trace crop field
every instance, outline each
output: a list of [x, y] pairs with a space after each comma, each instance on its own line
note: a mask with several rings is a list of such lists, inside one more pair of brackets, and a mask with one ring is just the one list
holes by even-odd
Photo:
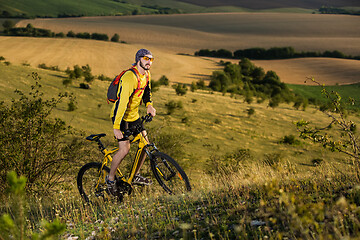
[[102, 17], [71, 18], [63, 19], [38, 19], [21, 21], [17, 26], [25, 26], [30, 23], [37, 27], [50, 29], [56, 32], [62, 32], [66, 33], [70, 30], [77, 32], [94, 32], [105, 33], [111, 36], [115, 33], [120, 34], [120, 39], [131, 44], [141, 44], [149, 47], [154, 46], [172, 50], [174, 52], [191, 54], [200, 49], [217, 49], [224, 48], [232, 51], [252, 47], [262, 47], [266, 48], [273, 47], [292, 46], [298, 51], [316, 51], [337, 50], [350, 55], [360, 55], [360, 20], [357, 16], [341, 15], [333, 15], [278, 13], [215, 13], [213, 14], [205, 14], [142, 16]]
[[[80, 18], [22, 20], [16, 26], [26, 26], [29, 22], [36, 27], [50, 29], [55, 32], [62, 32], [66, 33], [71, 30], [75, 32], [106, 33], [110, 37], [117, 32], [120, 36], [120, 40], [127, 44], [119, 44], [85, 40], [67, 39], [45, 39], [1, 37], [0, 54], [11, 62], [20, 64], [26, 62], [32, 66], [36, 66], [41, 63], [58, 66], [62, 69], [78, 64], [82, 65], [89, 64], [95, 74], [102, 74], [112, 77], [132, 63], [133, 56], [137, 49], [142, 47], [149, 48], [156, 58], [152, 72], [155, 79], [165, 74], [172, 82], [190, 83], [199, 79], [208, 80], [213, 70], [219, 69], [218, 59], [202, 58], [191, 57], [195, 51], [202, 49], [217, 49], [224, 48], [232, 51], [251, 47], [271, 47], [292, 46], [297, 51], [316, 51], [337, 50], [349, 55], [360, 55], [360, 22], [358, 17], [341, 15], [331, 15], [260, 13], [229, 13], [225, 14], [200, 14], [157, 16], [90, 17]], [[315, 77], [320, 81], [326, 84], [346, 84], [359, 82], [359, 61], [327, 58], [317, 59], [300, 59], [281, 60], [271, 61], [256, 61], [257, 65], [262, 67], [266, 70], [275, 70], [284, 82], [302, 84], [307, 77]]]

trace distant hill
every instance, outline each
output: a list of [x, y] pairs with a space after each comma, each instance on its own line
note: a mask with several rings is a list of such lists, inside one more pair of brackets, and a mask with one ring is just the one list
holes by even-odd
[[290, 0], [292, 1], [286, 0], [251, 0], [253, 1], [245, 0], [178, 0], [182, 2], [198, 5], [205, 7], [233, 6], [251, 9], [259, 9], [282, 8], [298, 8], [317, 9], [322, 6], [343, 7], [353, 6], [354, 7], [360, 7], [360, 0]]
[[14, 1], [4, 0], [0, 0], [0, 17], [4, 18], [9, 17], [21, 17], [25, 18], [34, 17], [65, 17], [88, 16], [96, 16], [154, 14], [192, 13], [217, 12], [232, 12], [277, 9], [285, 9], [285, 11], [295, 11], [313, 10], [318, 9], [323, 6], [340, 7], [360, 7], [360, 0], [294, 0], [290, 1], [282, 0], [275, 0], [271, 1], [265, 0], [189, 0], [152, 0], [151, 2], [144, 0], [64, 0], [60, 1], [56, 0], [18, 0]]

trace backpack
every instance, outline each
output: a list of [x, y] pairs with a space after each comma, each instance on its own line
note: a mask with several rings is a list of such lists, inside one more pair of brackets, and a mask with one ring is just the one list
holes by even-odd
[[141, 86], [141, 81], [140, 79], [138, 70], [135, 68], [133, 67], [123, 71], [118, 75], [114, 78], [110, 85], [109, 85], [107, 93], [107, 97], [108, 103], [110, 102], [114, 103], [118, 100], [119, 96], [117, 96], [117, 94], [121, 77], [128, 71], [132, 71], [135, 75], [138, 81], [138, 83], [137, 90], [136, 88], [132, 94], [131, 94], [129, 102], [129, 104], [131, 100], [133, 95], [140, 90], [141, 90], [140, 94], [137, 96], [140, 96], [142, 92], [146, 87], [148, 85], [149, 79], [149, 75], [146, 71], [146, 76], [147, 80], [146, 84], [143, 89], [139, 86]]

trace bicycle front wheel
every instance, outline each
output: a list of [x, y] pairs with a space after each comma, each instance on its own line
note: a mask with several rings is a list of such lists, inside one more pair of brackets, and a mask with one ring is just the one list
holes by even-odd
[[151, 169], [156, 179], [164, 190], [170, 194], [181, 194], [186, 192], [191, 191], [191, 188], [189, 180], [186, 174], [176, 161], [169, 156], [161, 152], [155, 152], [151, 158]]
[[100, 198], [104, 200], [107, 196], [107, 187], [105, 181], [105, 176], [109, 174], [110, 169], [106, 166], [102, 167], [102, 164], [97, 162], [92, 162], [84, 165], [79, 171], [77, 178], [77, 184], [80, 194], [85, 201], [91, 203]]

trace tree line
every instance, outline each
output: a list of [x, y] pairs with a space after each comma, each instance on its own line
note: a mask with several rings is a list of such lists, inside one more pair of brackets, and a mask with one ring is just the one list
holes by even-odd
[[226, 49], [212, 50], [206, 49], [202, 49], [194, 53], [197, 56], [202, 56], [222, 58], [231, 58], [238, 59], [247, 58], [255, 60], [261, 60], [284, 59], [294, 58], [313, 57], [320, 57], [339, 58], [360, 60], [360, 56], [356, 56], [346, 55], [338, 50], [321, 52], [307, 51], [298, 52], [292, 47], [273, 47], [268, 49], [258, 47], [243, 49], [232, 52]]
[[[35, 28], [32, 24], [29, 24], [25, 27], [14, 27], [14, 23], [10, 20], [6, 20], [3, 24], [4, 29], [3, 34], [9, 36], [15, 36], [38, 37], [50, 37], [62, 38], [66, 37], [71, 38], [92, 39], [94, 40], [109, 41], [109, 40], [109, 36], [107, 34], [99, 33], [92, 33], [84, 32], [76, 33], [70, 30], [66, 35], [62, 32], [58, 33], [52, 32], [51, 30], [39, 28]], [[118, 42], [120, 41], [120, 37], [116, 32], [110, 40], [110, 41], [114, 42]], [[121, 41], [123, 43], [125, 41]]]

